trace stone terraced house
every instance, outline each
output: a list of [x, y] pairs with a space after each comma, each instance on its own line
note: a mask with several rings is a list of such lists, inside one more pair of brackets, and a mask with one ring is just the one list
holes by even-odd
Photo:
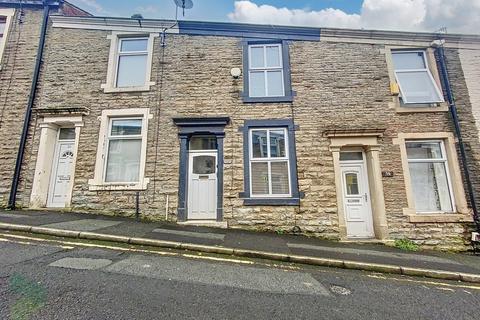
[[[473, 227], [474, 199], [480, 189], [480, 142], [475, 120], [479, 118], [478, 82], [472, 78], [467, 53], [480, 45], [479, 36], [201, 22], [55, 15], [50, 16], [32, 116], [28, 121], [28, 132], [15, 201], [18, 208], [53, 209], [132, 216], [138, 209], [142, 216], [155, 220], [166, 219], [180, 223], [303, 233], [325, 238], [358, 240], [375, 239], [382, 241], [407, 238], [429, 247], [465, 249]], [[19, 147], [13, 142], [19, 139], [26, 102], [18, 98], [18, 104], [7, 105], [8, 128], [2, 125], [2, 152]], [[3, 157], [1, 199], [7, 201], [15, 159]], [[459, 141], [448, 101], [450, 88], [453, 93], [463, 140]], [[37, 24], [41, 14], [32, 12], [24, 16], [24, 25]], [[0, 70], [4, 90], [8, 69]], [[17, 36], [12, 28], [8, 44]], [[441, 72], [444, 60], [449, 73]], [[33, 54], [21, 59], [35, 59]]]

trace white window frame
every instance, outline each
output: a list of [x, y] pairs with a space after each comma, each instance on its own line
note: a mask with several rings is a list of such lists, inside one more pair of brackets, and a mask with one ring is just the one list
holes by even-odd
[[2, 16], [6, 17], [5, 29], [4, 30], [3, 36], [0, 41], [0, 70], [3, 69], [3, 59], [4, 53], [7, 43], [13, 18], [15, 14], [15, 9], [11, 8], [7, 9], [0, 9], [0, 16]]
[[[93, 191], [100, 190], [145, 190], [149, 182], [149, 178], [145, 178], [146, 153], [147, 147], [148, 120], [154, 116], [149, 113], [149, 108], [135, 108], [131, 109], [103, 110], [102, 114], [99, 118], [100, 122], [100, 128], [97, 151], [94, 178], [89, 181], [89, 190]], [[105, 182], [109, 142], [112, 120], [117, 120], [119, 119], [142, 119], [142, 132], [141, 137], [142, 141], [141, 150], [140, 161], [139, 178], [137, 182]], [[134, 139], [140, 138], [135, 134]]]
[[[404, 104], [425, 104], [440, 103], [444, 102], [443, 94], [440, 90], [430, 70], [428, 62], [426, 56], [426, 50], [391, 50], [392, 57], [392, 61], [394, 55], [398, 53], [398, 54], [405, 53], [421, 53], [424, 61], [425, 68], [419, 69], [405, 69], [397, 70], [393, 64], [395, 79], [400, 89], [401, 97]], [[414, 72], [426, 72], [433, 86], [436, 93], [440, 100], [432, 101], [427, 101], [419, 103], [420, 102], [408, 102], [407, 98], [402, 87], [402, 85], [398, 78], [397, 73], [412, 73]]]
[[[290, 168], [289, 149], [288, 130], [284, 127], [256, 127], [249, 129], [249, 168], [250, 198], [282, 198], [291, 197], [292, 190], [291, 189], [291, 179]], [[287, 162], [288, 182], [289, 194], [272, 194], [271, 163], [274, 162], [284, 162]], [[268, 166], [269, 188], [269, 194], [253, 194], [252, 173], [252, 162], [267, 162]], [[270, 157], [270, 131], [280, 131], [280, 130], [284, 131], [285, 139], [285, 157]], [[253, 142], [252, 138], [253, 134], [253, 131], [264, 131], [267, 130], [267, 145], [268, 157], [260, 158], [254, 158], [253, 153]]]
[[[112, 34], [106, 37], [111, 40], [106, 83], [102, 84], [101, 87], [105, 93], [126, 92], [134, 92], [149, 91], [151, 86], [155, 85], [155, 82], [151, 82], [152, 65], [153, 61], [154, 45], [155, 38], [159, 37], [159, 33], [147, 33], [117, 32], [113, 31]], [[144, 54], [144, 51], [141, 52], [121, 53], [121, 42], [125, 39], [148, 39], [147, 50], [147, 63], [145, 77], [145, 83], [143, 86], [123, 87], [117, 87], [117, 78], [120, 55], [137, 55], [140, 53]]]
[[[115, 87], [120, 88], [129, 88], [127, 87], [118, 87], [118, 76], [120, 65], [120, 61], [121, 57], [126, 56], [146, 56], [147, 58], [147, 64], [148, 62], [148, 37], [125, 37], [123, 38], [119, 38], [117, 47], [115, 73], [115, 79], [114, 81]], [[147, 40], [147, 49], [143, 51], [122, 51], [122, 45], [123, 41], [127, 41], [129, 40]], [[146, 84], [146, 80], [145, 79], [144, 85]]]
[[[249, 85], [249, 97], [255, 98], [276, 97], [285, 97], [285, 81], [284, 76], [283, 57], [282, 44], [249, 44], [248, 47], [248, 55], [249, 73], [248, 77]], [[267, 76], [268, 71], [281, 71], [282, 87], [282, 95], [269, 95]], [[251, 83], [251, 73], [258, 73], [262, 71], [264, 75], [265, 89], [265, 96], [252, 96], [251, 91], [252, 86]], [[267, 67], [267, 53], [266, 47], [278, 47], [279, 51], [279, 67]], [[252, 48], [263, 48], [264, 59], [265, 67], [252, 67], [252, 57], [251, 52]]]
[[411, 163], [443, 163], [446, 173], [447, 181], [447, 185], [449, 189], [449, 193], [452, 209], [452, 211], [420, 211], [416, 209], [416, 213], [419, 214], [451, 213], [455, 212], [456, 205], [455, 200], [455, 196], [453, 191], [448, 160], [447, 153], [444, 140], [438, 139], [434, 139], [416, 140], [406, 139], [405, 142], [405, 149], [408, 142], [409, 143], [439, 143], [441, 152], [441, 158], [427, 159], [412, 159], [408, 158], [408, 152], [407, 155], [407, 159], [408, 165]]
[[[143, 117], [134, 116], [132, 117], [115, 117], [113, 116], [108, 118], [109, 124], [107, 132], [106, 140], [105, 155], [104, 167], [103, 172], [103, 184], [128, 184], [133, 182], [122, 181], [116, 182], [107, 182], [106, 180], [109, 157], [109, 153], [110, 143], [113, 140], [142, 140], [142, 146], [143, 144], [143, 133], [145, 129], [143, 121]], [[138, 135], [122, 135], [112, 136], [112, 126], [114, 120], [141, 120], [142, 124], [141, 133]], [[140, 173], [138, 179], [133, 183], [138, 183], [140, 180]]]

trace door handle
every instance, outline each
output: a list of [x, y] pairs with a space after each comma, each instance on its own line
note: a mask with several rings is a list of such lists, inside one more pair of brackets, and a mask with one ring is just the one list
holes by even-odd
[[367, 193], [364, 194], [365, 200], [365, 202], [368, 202], [368, 197]]

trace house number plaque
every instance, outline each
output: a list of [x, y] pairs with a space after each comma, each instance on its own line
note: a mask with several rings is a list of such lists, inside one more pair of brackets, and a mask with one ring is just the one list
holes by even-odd
[[392, 171], [382, 171], [382, 176], [385, 177], [392, 177], [394, 176], [394, 172]]

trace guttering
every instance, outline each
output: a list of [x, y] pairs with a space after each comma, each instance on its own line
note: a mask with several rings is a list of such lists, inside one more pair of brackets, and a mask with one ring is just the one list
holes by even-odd
[[449, 105], [449, 109], [451, 114], [455, 129], [455, 133], [457, 137], [463, 168], [464, 178], [465, 178], [469, 195], [470, 204], [472, 208], [473, 216], [477, 231], [480, 232], [480, 222], [476, 200], [467, 158], [460, 125], [458, 117], [456, 105], [449, 79], [448, 71], [446, 65], [445, 54], [442, 41], [442, 44], [437, 47], [436, 53], [437, 60], [440, 67], [440, 72], [441, 78]]
[[28, 7], [32, 7], [43, 8], [45, 4], [45, 2], [48, 2], [48, 5], [52, 8], [57, 8], [61, 6], [63, 4], [64, 0], [51, 0], [47, 1], [41, 0], [0, 0], [0, 6], [7, 6], [11, 8], [14, 7], [21, 7], [25, 8]]
[[51, 19], [53, 28], [64, 28], [73, 29], [94, 30], [115, 31], [136, 32], [164, 32], [166, 28], [168, 33], [178, 33], [178, 27], [172, 29], [171, 26], [177, 22], [170, 20], [137, 19], [126, 18], [104, 17], [89, 17], [85, 16], [79, 17], [57, 15], [53, 15], [49, 18]]
[[33, 76], [27, 107], [23, 124], [23, 128], [15, 166], [14, 174], [8, 203], [8, 208], [15, 209], [17, 192], [20, 179], [22, 163], [24, 158], [25, 149], [33, 106], [35, 99], [38, 83], [41, 65], [44, 49], [46, 35], [48, 24], [49, 15], [52, 1], [45, 0], [44, 3], [43, 17], [38, 48]]

